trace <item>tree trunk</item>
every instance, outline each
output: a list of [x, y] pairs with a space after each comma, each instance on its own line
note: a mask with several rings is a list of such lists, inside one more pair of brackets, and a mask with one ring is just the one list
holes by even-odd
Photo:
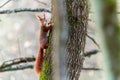
[[[56, 50], [52, 50], [54, 51], [54, 60], [55, 62], [53, 66], [57, 65], [55, 66], [57, 67], [53, 67], [55, 71], [53, 71], [55, 75], [55, 80], [65, 80], [65, 77], [64, 72], [67, 71], [67, 75], [68, 80], [78, 80], [79, 78], [81, 69], [83, 65], [84, 57], [83, 52], [84, 54], [84, 49], [85, 45], [87, 29], [88, 12], [88, 8], [87, 1], [85, 0], [53, 0], [52, 5], [53, 5], [52, 10], [53, 8], [53, 20], [55, 24], [54, 29], [55, 32], [53, 34], [54, 37], [53, 38], [54, 46], [52, 47]], [[68, 37], [64, 35], [67, 34], [66, 29], [68, 28]], [[61, 51], [59, 50], [63, 50], [66, 49], [66, 51]], [[64, 37], [63, 41], [61, 41], [63, 37]], [[63, 68], [63, 66], [65, 67], [67, 68]], [[60, 78], [63, 77], [64, 79]], [[65, 61], [65, 62], [63, 61], [64, 59]], [[67, 65], [64, 64], [66, 63]], [[64, 28], [65, 30], [63, 30]], [[56, 56], [57, 58], [55, 58]], [[57, 72], [56, 70], [57, 68]], [[66, 21], [67, 20], [69, 21]], [[56, 35], [57, 34], [59, 35]], [[63, 48], [65, 49], [62, 49]], [[58, 59], [58, 62], [57, 60]], [[58, 78], [60, 79], [57, 79]]]
[[117, 10], [116, 3], [117, 5], [116, 1], [118, 0], [92, 0], [91, 3], [95, 2], [94, 3], [94, 7], [96, 11], [95, 13], [96, 15], [97, 26], [100, 26], [98, 27], [97, 27], [98, 37], [99, 35], [100, 44], [104, 58], [105, 64], [104, 62], [105, 80], [120, 80], [120, 62], [119, 64], [120, 60], [120, 27], [118, 25], [117, 13], [116, 8]]
[[88, 5], [86, 0], [66, 0], [68, 19], [70, 25], [69, 28], [69, 34], [67, 44], [67, 55], [66, 53], [67, 59], [67, 64], [68, 76], [69, 80], [78, 80], [80, 75], [81, 69], [83, 67], [84, 55], [83, 56], [84, 52], [85, 45], [86, 39], [87, 28], [88, 12]]

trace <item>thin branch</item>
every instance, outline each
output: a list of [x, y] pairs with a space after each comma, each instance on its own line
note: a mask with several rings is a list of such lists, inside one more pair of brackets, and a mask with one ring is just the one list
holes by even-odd
[[[33, 66], [33, 64], [29, 64], [28, 66], [28, 64], [26, 65], [22, 64], [24, 65], [11, 66], [6, 68], [0, 69], [0, 72], [3, 72], [14, 71], [27, 69], [33, 69], [34, 64]], [[103, 69], [97, 68], [82, 68], [82, 70], [91, 70], [98, 71]]]
[[[10, 66], [6, 68], [0, 69], [0, 72], [3, 72], [14, 71], [27, 69], [33, 69], [34, 64], [33, 66], [33, 64], [29, 64], [28, 66], [28, 64], [26, 65], [22, 64], [24, 65], [11, 66]], [[82, 68], [82, 70], [91, 70], [98, 71], [103, 69], [97, 68]]]
[[48, 6], [47, 3], [45, 3], [39, 0], [34, 0], [37, 1], [37, 2], [42, 4]]
[[8, 10], [4, 10], [0, 11], [0, 14], [8, 14], [21, 12], [44, 12], [42, 11], [47, 12], [51, 13], [51, 11], [47, 9], [43, 8], [38, 8], [34, 9], [28, 8], [17, 8], [19, 9]]
[[90, 51], [89, 51], [85, 53], [84, 54], [85, 57], [89, 57], [98, 53], [100, 51], [98, 50], [92, 50]]
[[[33, 69], [34, 64], [33, 66], [33, 64], [28, 64], [31, 62], [35, 61], [35, 58], [33, 57], [27, 57], [23, 58], [17, 58], [12, 60], [6, 61], [0, 66], [0, 72], [13, 71], [20, 70], [29, 69]], [[103, 69], [97, 68], [82, 68], [82, 70], [101, 70]], [[26, 64], [24, 63], [29, 62]], [[20, 64], [23, 63], [25, 64]]]
[[0, 70], [1, 69], [11, 66], [22, 63], [30, 62], [35, 61], [35, 58], [33, 57], [26, 57], [24, 58], [20, 57], [22, 58], [18, 58], [11, 60], [10, 60], [3, 62], [4, 63], [0, 66]]
[[5, 3], [0, 6], [1, 9], [3, 7], [11, 1], [13, 0], [9, 0], [5, 2]]
[[[21, 70], [31, 68], [33, 68], [33, 65], [29, 64], [24, 64], [27, 62], [31, 62], [35, 61], [35, 57], [26, 57], [24, 58], [20, 57], [22, 58], [18, 58], [11, 60], [10, 60], [3, 62], [3, 63], [0, 67], [0, 72], [10, 71]], [[23, 64], [21, 66], [21, 63], [25, 63]]]
[[[91, 11], [88, 13], [93, 14], [96, 12]], [[120, 14], [120, 12], [116, 12], [116, 14]]]
[[103, 69], [97, 68], [82, 68], [82, 70], [95, 70], [96, 71], [101, 70]]
[[30, 69], [28, 68], [33, 69], [33, 64], [28, 64], [30, 65], [26, 64], [28, 65], [23, 64], [25, 65], [13, 66], [8, 66], [10, 67], [0, 69], [0, 72], [13, 71], [19, 70]]
[[100, 48], [100, 47], [97, 42], [96, 42], [94, 38], [93, 38], [87, 34], [86, 36], [90, 39]]

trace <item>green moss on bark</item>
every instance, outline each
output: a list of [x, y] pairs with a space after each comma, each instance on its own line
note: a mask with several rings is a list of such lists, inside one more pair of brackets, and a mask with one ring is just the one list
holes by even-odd
[[52, 75], [51, 77], [52, 70], [51, 57], [51, 52], [52, 48], [51, 43], [52, 35], [51, 32], [48, 38], [49, 40], [49, 44], [47, 50], [46, 48], [46, 53], [45, 53], [43, 65], [41, 74], [40, 75], [39, 80], [52, 80]]

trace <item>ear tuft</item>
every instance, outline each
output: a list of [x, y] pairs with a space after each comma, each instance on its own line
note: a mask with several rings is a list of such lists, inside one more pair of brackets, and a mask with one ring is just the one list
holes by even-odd
[[44, 13], [44, 20], [45, 18], [45, 11]]
[[38, 20], [41, 21], [42, 19], [40, 16], [36, 15], [35, 15]]

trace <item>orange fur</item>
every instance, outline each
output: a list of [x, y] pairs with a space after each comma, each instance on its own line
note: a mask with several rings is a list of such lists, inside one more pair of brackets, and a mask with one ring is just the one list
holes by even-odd
[[48, 46], [48, 41], [47, 34], [48, 32], [52, 27], [51, 23], [48, 23], [48, 25], [45, 24], [45, 15], [44, 13], [44, 18], [42, 18], [39, 16], [37, 16], [37, 17], [41, 24], [40, 28], [39, 37], [39, 47], [38, 52], [36, 58], [35, 65], [34, 66], [35, 72], [39, 75], [40, 74], [42, 70], [43, 61], [44, 55], [43, 57], [44, 53], [44, 48], [45, 50]]
[[41, 70], [42, 70], [43, 58], [43, 49], [39, 48], [39, 53], [38, 51], [37, 55], [34, 68], [36, 73], [39, 74], [40, 74]]

